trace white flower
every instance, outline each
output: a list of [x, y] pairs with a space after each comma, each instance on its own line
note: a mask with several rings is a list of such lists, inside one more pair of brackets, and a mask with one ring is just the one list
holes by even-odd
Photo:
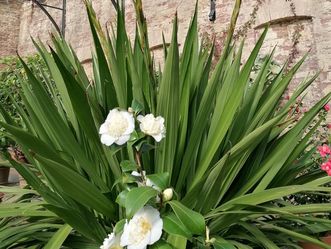
[[158, 241], [162, 234], [163, 222], [160, 216], [159, 211], [152, 207], [146, 206], [139, 210], [133, 217], [130, 221], [125, 224], [122, 236], [121, 235], [120, 246], [127, 246], [127, 249], [146, 249], [147, 245], [151, 245]]
[[101, 126], [99, 130], [99, 134], [101, 134], [101, 142], [106, 145], [111, 146], [114, 142], [118, 145], [122, 145], [127, 142], [130, 138], [131, 133], [134, 131], [135, 126], [135, 122], [133, 116], [133, 114], [126, 111], [121, 111], [117, 109], [112, 109], [109, 113], [105, 121]]
[[166, 131], [164, 124], [164, 118], [160, 116], [159, 116], [155, 118], [153, 114], [148, 114], [145, 116], [139, 115], [137, 118], [137, 119], [140, 123], [140, 128], [142, 132], [153, 137], [157, 142], [160, 142], [163, 137], [164, 139]]
[[165, 189], [162, 193], [162, 197], [164, 201], [170, 201], [173, 197], [173, 190], [172, 188], [169, 188]]
[[100, 249], [120, 249], [124, 248], [120, 245], [120, 236], [115, 236], [114, 232], [113, 234], [112, 232], [107, 239], [106, 237], [105, 239], [102, 246], [100, 246]]

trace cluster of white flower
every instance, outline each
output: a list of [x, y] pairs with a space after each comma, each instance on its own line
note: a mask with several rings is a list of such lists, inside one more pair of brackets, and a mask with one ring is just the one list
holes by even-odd
[[[150, 206], [145, 206], [134, 215], [130, 221], [126, 221], [122, 234], [111, 233], [104, 241], [100, 249], [119, 249], [125, 247], [128, 249], [145, 249], [147, 245], [151, 245], [158, 241], [162, 235], [163, 223], [158, 210]], [[131, 135], [135, 129], [135, 119], [131, 108], [126, 111], [116, 108], [110, 111], [105, 121], [101, 126], [98, 133], [101, 135], [101, 142], [109, 147], [113, 144], [122, 145], [129, 141]], [[148, 114], [145, 116], [139, 115], [137, 118], [141, 132], [154, 138], [158, 143], [165, 137], [166, 130], [164, 124], [164, 118], [160, 116], [156, 117], [152, 114]], [[156, 186], [151, 180], [147, 178], [145, 172], [139, 173], [133, 170], [132, 175], [144, 178], [144, 183], [138, 182], [138, 186], [150, 186], [161, 192], [161, 189]], [[167, 189], [166, 193], [162, 194], [162, 198], [169, 201], [172, 197], [172, 190]]]
[[[99, 134], [101, 135], [101, 142], [109, 147], [113, 144], [122, 145], [126, 143], [130, 138], [130, 136], [135, 129], [135, 120], [132, 112], [124, 111], [116, 108], [110, 111], [105, 121], [101, 126], [99, 130]], [[164, 119], [160, 116], [156, 117], [152, 114], [148, 114], [145, 116], [139, 115], [137, 118], [140, 124], [140, 130], [147, 135], [152, 136], [159, 143], [165, 136], [166, 130], [164, 124]]]
[[159, 211], [154, 208], [150, 206], [145, 206], [140, 210], [136, 213], [130, 221], [126, 221], [122, 234], [116, 235], [114, 233], [110, 234], [108, 238], [105, 239], [103, 244], [99, 249], [119, 249], [125, 247], [128, 249], [146, 249], [148, 245], [152, 245], [160, 239], [162, 234], [163, 224]]

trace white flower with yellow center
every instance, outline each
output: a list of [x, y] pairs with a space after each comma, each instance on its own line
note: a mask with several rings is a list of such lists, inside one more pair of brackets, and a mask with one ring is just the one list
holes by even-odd
[[159, 211], [152, 207], [146, 206], [139, 210], [133, 217], [130, 221], [125, 224], [122, 236], [121, 235], [120, 246], [127, 246], [127, 249], [146, 249], [147, 245], [151, 245], [158, 241], [162, 234], [163, 222], [160, 216]]
[[153, 114], [148, 114], [145, 116], [139, 115], [137, 118], [137, 119], [140, 123], [140, 128], [142, 132], [153, 137], [157, 142], [160, 142], [165, 136], [166, 130], [164, 125], [164, 121], [165, 121], [163, 117], [159, 116], [155, 118]]
[[115, 236], [114, 232], [113, 234], [112, 232], [107, 239], [106, 237], [105, 239], [102, 246], [100, 246], [100, 249], [120, 249], [124, 248], [120, 245], [120, 236]]
[[106, 145], [111, 146], [114, 142], [118, 145], [122, 145], [127, 142], [130, 138], [131, 133], [134, 131], [135, 125], [133, 114], [126, 111], [122, 111], [117, 109], [112, 109], [109, 113], [104, 123], [100, 126], [99, 133], [101, 136], [101, 142]]

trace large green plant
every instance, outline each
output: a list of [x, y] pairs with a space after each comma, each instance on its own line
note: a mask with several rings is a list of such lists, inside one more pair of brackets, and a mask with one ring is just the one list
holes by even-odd
[[[330, 222], [315, 215], [331, 211], [331, 204], [311, 204], [296, 206], [284, 201], [283, 197], [300, 192], [329, 193], [331, 189], [325, 186], [331, 179], [322, 172], [306, 172], [304, 161], [306, 157], [304, 152], [316, 126], [307, 133], [306, 129], [330, 98], [330, 93], [322, 99], [294, 124], [290, 108], [318, 75], [305, 79], [285, 104], [280, 105], [281, 97], [306, 58], [302, 59], [286, 73], [283, 67], [270, 83], [268, 75], [274, 52], [265, 59], [255, 80], [251, 83], [250, 76], [267, 31], [263, 32], [246, 62], [241, 66], [244, 41], [239, 45], [233, 44], [232, 39], [241, 1], [237, 0], [222, 55], [214, 69], [212, 65], [213, 47], [205, 49], [199, 47], [197, 24], [197, 12], [193, 17], [181, 54], [178, 50], [177, 33], [177, 18], [174, 19], [172, 39], [169, 48], [164, 44], [165, 65], [162, 71], [156, 70], [149, 48], [146, 23], [143, 14], [141, 0], [134, 1], [137, 14], [137, 33], [132, 45], [125, 30], [125, 16], [122, 6], [118, 6], [117, 29], [110, 38], [104, 34], [89, 1], [85, 0], [95, 46], [93, 57], [93, 81], [90, 81], [74, 52], [66, 42], [57, 36], [53, 38], [53, 47], [49, 53], [41, 42], [34, 43], [46, 63], [55, 84], [45, 85], [23, 62], [29, 81], [22, 86], [25, 110], [21, 109], [22, 118], [27, 128], [22, 129], [2, 110], [4, 120], [1, 124], [12, 138], [19, 143], [29, 163], [11, 162], [35, 191], [41, 195], [45, 203], [40, 204], [69, 224], [62, 226], [46, 246], [59, 249], [67, 236], [78, 234], [84, 237], [79, 248], [98, 248], [108, 233], [122, 234], [125, 221], [138, 214], [140, 209], [147, 205], [159, 210], [163, 223], [162, 237], [151, 247], [158, 248], [276, 248], [288, 247], [297, 248], [297, 240], [309, 241], [325, 248], [331, 248], [310, 235], [330, 229]], [[150, 113], [165, 118], [166, 137], [159, 144], [137, 127], [126, 144], [107, 147], [101, 144], [98, 132], [109, 111], [118, 108], [124, 112], [130, 107], [132, 118]], [[17, 231], [4, 232], [0, 231], [0, 240], [7, 242]], [[143, 227], [149, 231], [151, 224], [145, 222]], [[47, 242], [39, 240], [38, 245], [43, 246]], [[21, 244], [17, 241], [8, 249]], [[176, 192], [172, 198], [170, 187]], [[71, 234], [68, 225], [75, 230]]]

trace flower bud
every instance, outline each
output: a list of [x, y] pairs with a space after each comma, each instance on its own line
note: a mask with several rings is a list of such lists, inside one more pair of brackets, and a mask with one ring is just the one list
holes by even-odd
[[173, 197], [173, 190], [172, 188], [169, 188], [165, 189], [162, 193], [162, 197], [163, 201], [170, 201]]

